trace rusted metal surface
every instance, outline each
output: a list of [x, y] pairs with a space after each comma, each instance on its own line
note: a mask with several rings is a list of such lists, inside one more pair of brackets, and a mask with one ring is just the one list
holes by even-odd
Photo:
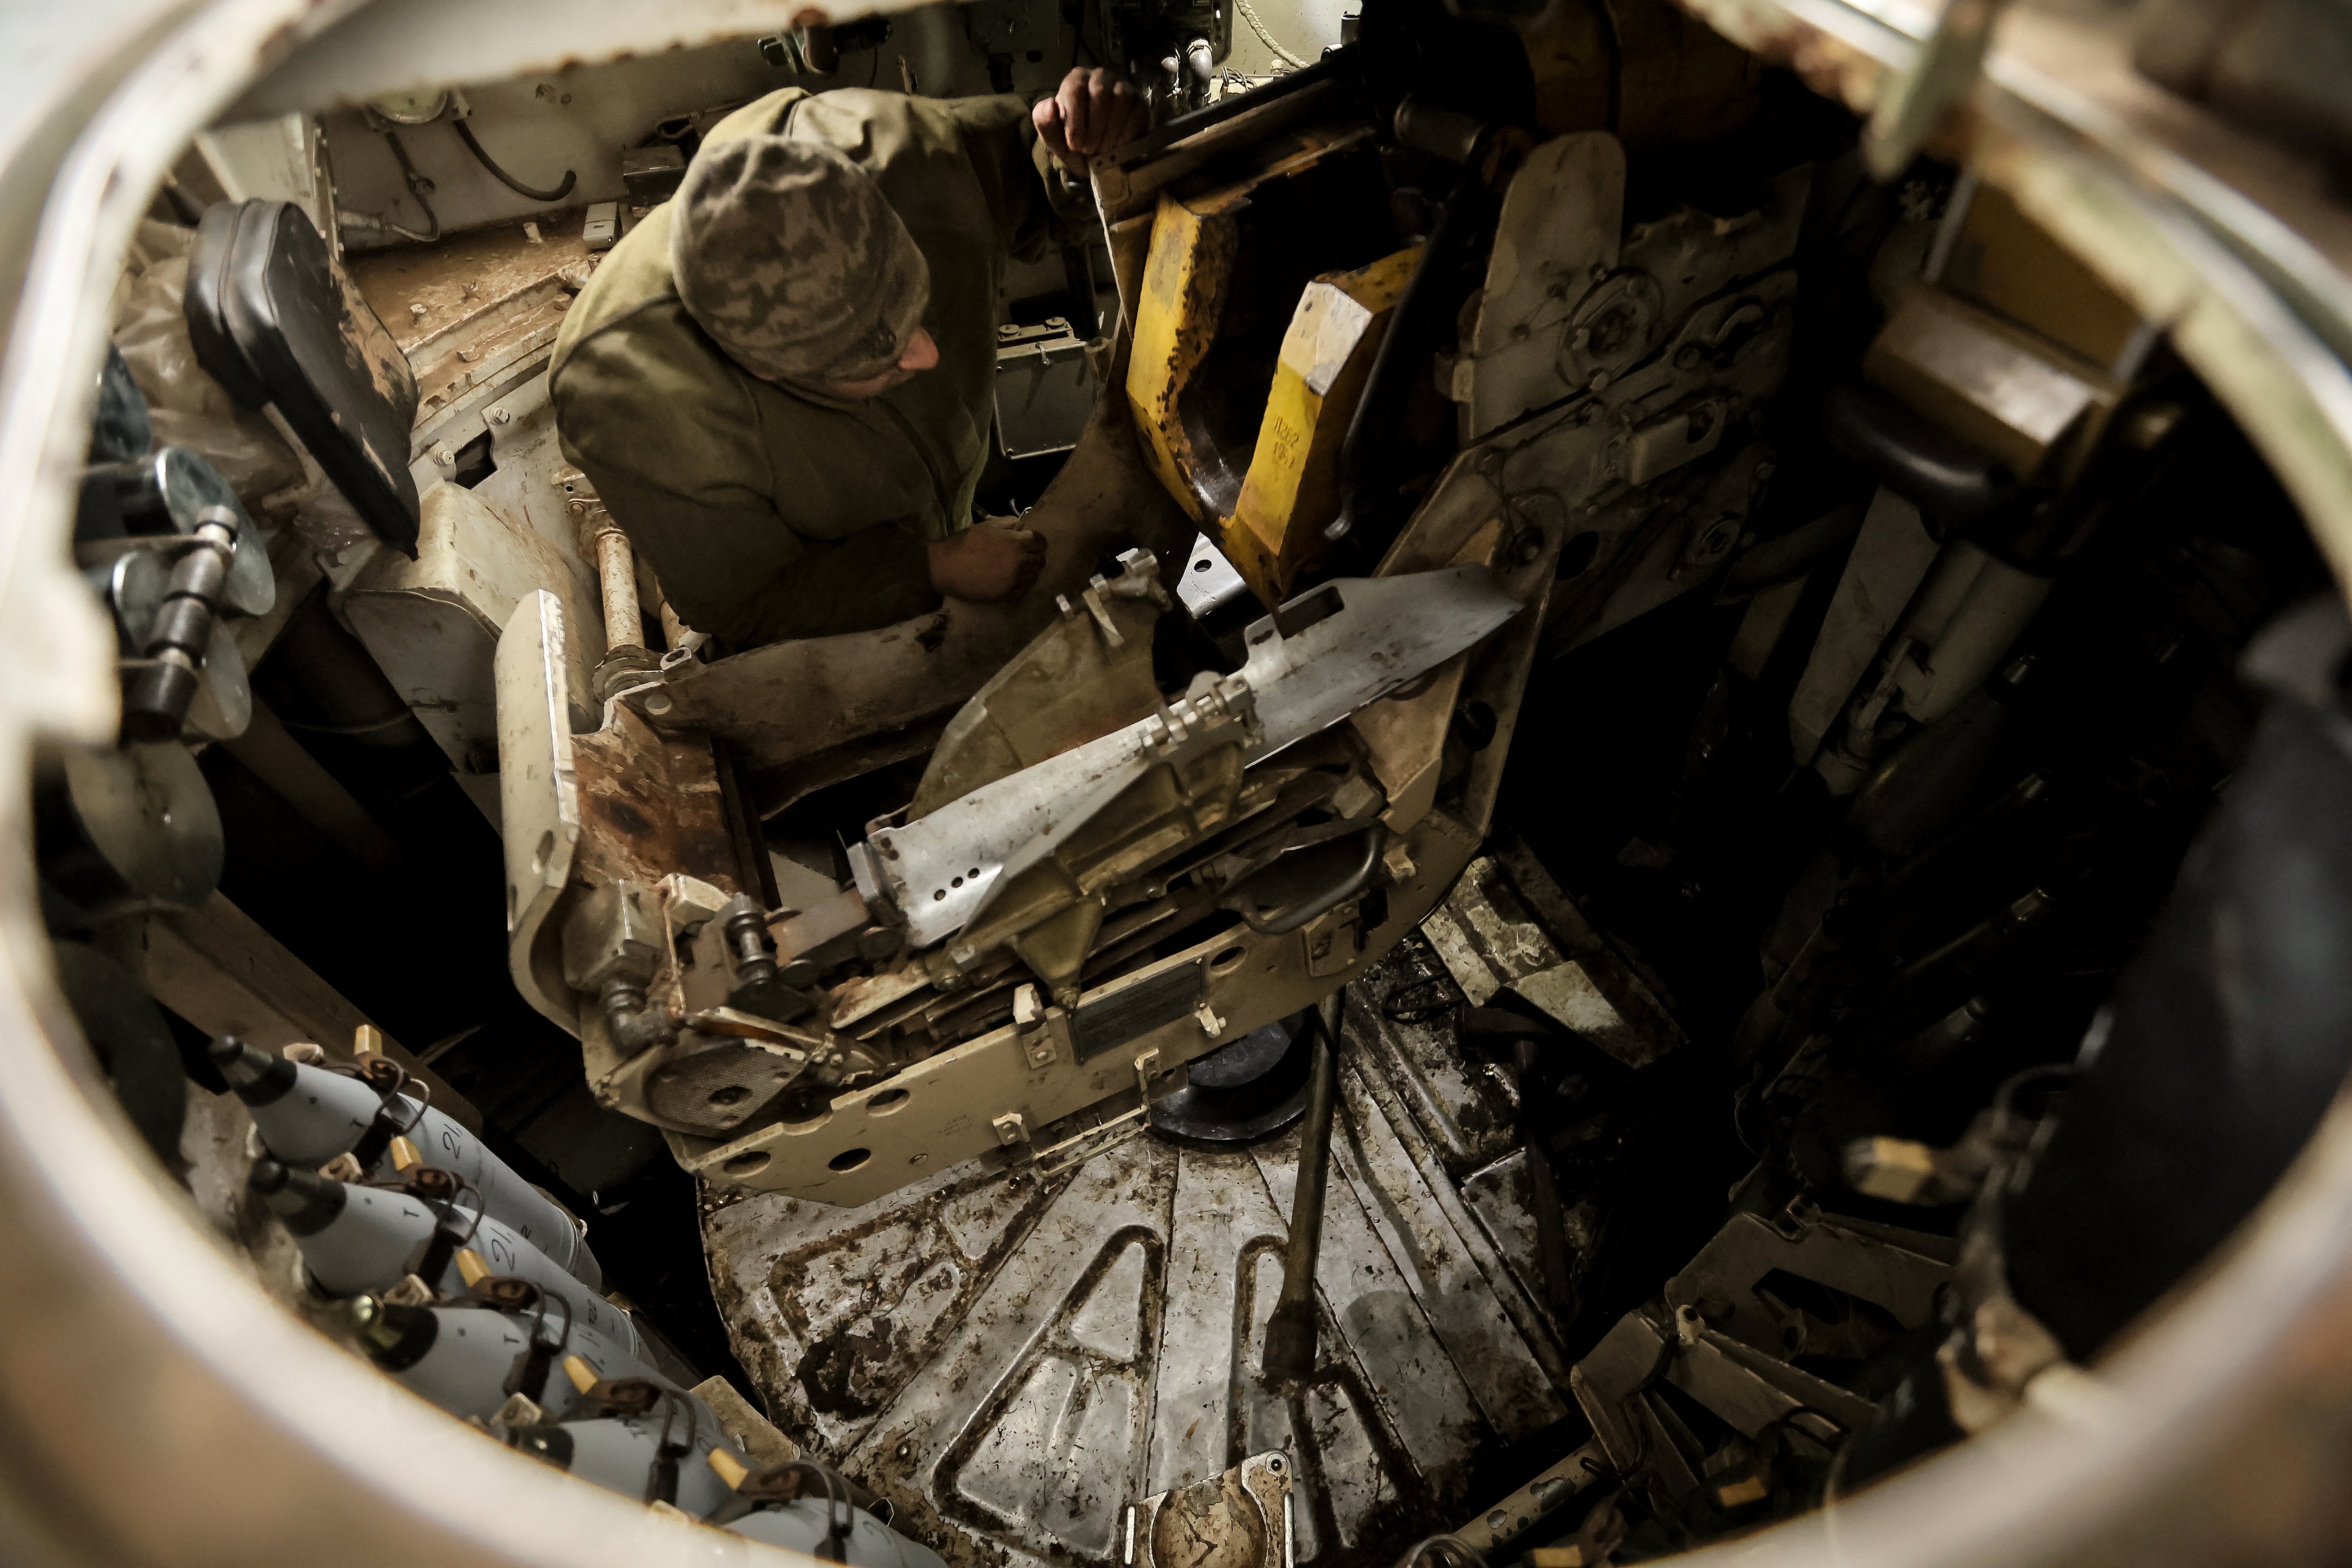
[[1770, 63], [1790, 68], [1813, 92], [1842, 102], [1859, 114], [1867, 114], [1894, 74], [1908, 66], [1916, 48], [1916, 37], [1840, 0], [1678, 0], [1678, 4], [1728, 38]]
[[[1297, 1467], [1298, 1562], [1331, 1568], [1388, 1561], [1409, 1532], [1427, 1532], [1496, 1488], [1481, 1467], [1566, 1415], [1556, 1350], [1531, 1312], [1525, 1275], [1496, 1241], [1524, 1224], [1507, 1201], [1469, 1207], [1447, 1166], [1475, 1171], [1497, 1140], [1433, 1141], [1406, 1104], [1440, 1106], [1450, 1125], [1497, 1123], [1488, 1085], [1432, 1037], [1418, 1058], [1377, 1037], [1401, 1028], [1360, 1005], [1344, 1025], [1341, 1094], [1318, 1281], [1323, 1322], [1316, 1372], [1299, 1386], [1270, 1385], [1259, 1373], [1265, 1323], [1274, 1309], [1297, 1159], [1297, 1133], [1247, 1149], [1207, 1151], [1148, 1139], [1121, 1145], [1058, 1177], [991, 1173], [975, 1161], [863, 1208], [845, 1210], [772, 1194], [709, 1208], [703, 1222], [715, 1287], [737, 1349], [784, 1430], [895, 1504], [899, 1521], [958, 1564], [1116, 1562], [1123, 1504], [1215, 1476], [1256, 1451], [1279, 1450]], [[1418, 972], [1387, 965], [1358, 991], [1375, 999]], [[1441, 1079], [1417, 1075], [1424, 1060], [1453, 1069]]]
[[676, 871], [693, 876], [730, 892], [739, 890], [735, 848], [722, 812], [720, 788], [708, 745], [660, 736], [635, 715], [615, 706], [612, 723], [602, 731], [572, 738], [572, 752], [582, 820], [581, 844], [573, 867], [575, 878], [593, 886], [625, 880], [651, 883]]
[[334, 280], [342, 301], [337, 329], [346, 361], [365, 369], [375, 395], [396, 407], [409, 395], [414, 380], [414, 370], [387, 324], [352, 308], [358, 291], [348, 275], [339, 274]]
[[538, 282], [481, 313], [450, 328], [411, 351], [416, 368], [420, 424], [535, 353], [550, 348], [559, 331], [572, 295], [551, 278]]
[[360, 296], [386, 325], [414, 366], [419, 392], [417, 420], [420, 428], [467, 394], [553, 342], [574, 292], [561, 278], [568, 268], [582, 277], [590, 261], [582, 238], [582, 216], [577, 210], [542, 214], [529, 221], [541, 237], [530, 239], [523, 220], [496, 225], [425, 246], [404, 246], [355, 257], [348, 267]]
[[354, 256], [346, 264], [366, 303], [389, 325], [404, 350], [413, 352], [449, 329], [571, 268], [585, 266], [590, 258], [582, 237], [583, 210], [572, 208], [538, 213], [529, 221], [540, 230], [541, 239], [534, 243], [525, 231], [525, 220], [500, 223], [448, 237], [434, 244], [400, 246]]

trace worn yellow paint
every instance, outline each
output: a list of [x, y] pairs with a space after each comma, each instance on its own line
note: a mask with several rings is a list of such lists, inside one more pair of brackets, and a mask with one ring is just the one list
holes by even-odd
[[1196, 521], [1207, 526], [1214, 521], [1192, 481], [1177, 405], [1192, 375], [1211, 347], [1229, 282], [1235, 247], [1235, 221], [1230, 211], [1200, 211], [1163, 194], [1153, 221], [1135, 316], [1126, 391], [1149, 467]]
[[1322, 552], [1325, 529], [1338, 513], [1339, 450], [1385, 331], [1421, 253], [1417, 246], [1392, 254], [1360, 269], [1317, 278], [1305, 289], [1283, 342], [1256, 446], [1234, 516], [1223, 523], [1225, 552], [1250, 587], [1270, 606], [1282, 602], [1297, 574]]
[[[1202, 426], [1202, 407], [1213, 393], [1239, 395], [1234, 385], [1193, 385], [1215, 344], [1235, 282], [1234, 268], [1252, 200], [1270, 186], [1370, 145], [1373, 132], [1368, 124], [1308, 126], [1255, 151], [1263, 161], [1217, 183], [1193, 183], [1160, 195], [1142, 252], [1132, 311], [1132, 351], [1126, 380], [1128, 399], [1148, 467], [1198, 524], [1214, 532], [1235, 504], [1236, 455], [1220, 452]], [[1187, 430], [1184, 411], [1192, 408], [1195, 426]]]

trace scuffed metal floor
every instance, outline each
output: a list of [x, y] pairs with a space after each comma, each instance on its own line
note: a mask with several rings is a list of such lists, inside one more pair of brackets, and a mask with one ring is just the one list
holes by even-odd
[[1507, 1079], [1458, 1056], [1447, 1032], [1383, 1017], [1380, 1001], [1437, 970], [1417, 944], [1401, 950], [1351, 989], [1344, 1029], [1341, 1112], [1318, 1275], [1323, 1331], [1317, 1375], [1302, 1389], [1270, 1387], [1256, 1373], [1264, 1328], [1279, 1289], [1283, 1240], [1296, 1173], [1297, 1131], [1248, 1149], [1205, 1150], [1146, 1136], [1045, 1180], [965, 1164], [873, 1205], [851, 1211], [773, 1194], [716, 1202], [703, 1221], [714, 1286], [739, 1353], [782, 1428], [894, 1504], [902, 1526], [959, 1564], [1110, 1563], [1125, 1503], [1220, 1472], [1251, 1452], [1278, 1447], [1293, 1457], [1299, 1488], [1297, 1558], [1318, 1568], [1390, 1561], [1412, 1535], [1454, 1523], [1547, 1462], [1526, 1445], [1566, 1417], [1565, 1367], [1541, 1312]]

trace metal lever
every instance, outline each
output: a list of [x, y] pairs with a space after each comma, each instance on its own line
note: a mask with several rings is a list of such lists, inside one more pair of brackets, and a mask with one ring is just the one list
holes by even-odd
[[1237, 898], [1230, 897], [1223, 906], [1240, 912], [1252, 931], [1264, 935], [1282, 935], [1300, 929], [1369, 887], [1380, 869], [1388, 837], [1387, 826], [1376, 821], [1363, 831], [1363, 852], [1337, 880], [1306, 898], [1267, 915], [1250, 910], [1245, 893]]
[[1336, 1103], [1337, 1054], [1344, 987], [1324, 999], [1318, 1009], [1317, 1050], [1300, 1144], [1297, 1181], [1285, 1253], [1282, 1289], [1266, 1331], [1262, 1368], [1267, 1378], [1300, 1383], [1312, 1374], [1316, 1356], [1317, 1332], [1315, 1275], [1320, 1239]]

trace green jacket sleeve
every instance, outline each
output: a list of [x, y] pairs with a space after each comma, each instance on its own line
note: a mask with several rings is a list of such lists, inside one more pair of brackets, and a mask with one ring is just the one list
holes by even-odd
[[[736, 647], [887, 625], [933, 607], [926, 553], [908, 497], [920, 493], [908, 477], [883, 473], [857, 439], [863, 426], [780, 441], [765, 440], [761, 395], [745, 377], [674, 327], [675, 300], [664, 297], [618, 328], [587, 335], [561, 356], [551, 387], [567, 456], [579, 464], [686, 624]], [[809, 515], [786, 518], [779, 505], [795, 504]]]
[[647, 561], [681, 620], [734, 648], [880, 627], [937, 609], [941, 600], [929, 587], [927, 546], [900, 528], [874, 526], [833, 542], [796, 536], [768, 506], [722, 508], [698, 502], [590, 467], [583, 468], [616, 521]]
[[1074, 228], [1091, 211], [1090, 199], [1061, 178], [1059, 168], [1036, 134], [1027, 104], [1015, 96], [998, 96], [945, 100], [997, 223], [1000, 242], [1011, 255], [1025, 261], [1036, 260], [1052, 247], [1069, 242]]

